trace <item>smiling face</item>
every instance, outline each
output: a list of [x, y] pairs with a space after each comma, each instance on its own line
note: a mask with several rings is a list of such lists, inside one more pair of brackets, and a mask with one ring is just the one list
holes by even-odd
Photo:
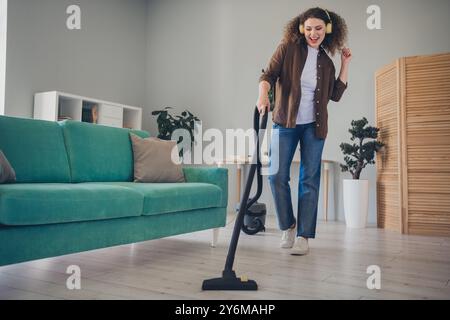
[[324, 21], [320, 19], [316, 18], [308, 18], [305, 22], [304, 24], [305, 36], [307, 43], [310, 47], [317, 48], [319, 48], [320, 45], [323, 41], [325, 37], [326, 33], [326, 26]]

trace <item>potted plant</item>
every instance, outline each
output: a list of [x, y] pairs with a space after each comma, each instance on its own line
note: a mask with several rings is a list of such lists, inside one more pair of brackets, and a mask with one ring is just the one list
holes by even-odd
[[368, 120], [364, 117], [360, 120], [353, 120], [349, 131], [351, 135], [350, 139], [353, 143], [341, 143], [340, 147], [344, 155], [344, 160], [346, 164], [340, 164], [342, 172], [350, 172], [353, 179], [344, 179], [343, 184], [344, 204], [345, 218], [347, 226], [351, 228], [363, 228], [366, 226], [368, 211], [368, 194], [369, 187], [368, 180], [360, 179], [361, 172], [367, 165], [375, 163], [375, 153], [385, 146], [383, 143], [377, 140], [379, 128], [368, 126]]
[[[185, 129], [189, 131], [191, 138], [191, 147], [194, 142], [194, 138], [195, 122], [200, 120], [190, 112], [186, 110], [181, 113], [181, 115], [171, 115], [168, 110], [173, 108], [169, 107], [166, 107], [162, 110], [158, 110], [151, 113], [153, 116], [157, 116], [158, 132], [159, 130], [158, 138], [165, 140], [171, 140], [173, 132], [177, 129]], [[183, 158], [183, 149], [181, 149], [179, 153], [180, 157]], [[177, 143], [179, 144], [182, 140], [181, 136]]]

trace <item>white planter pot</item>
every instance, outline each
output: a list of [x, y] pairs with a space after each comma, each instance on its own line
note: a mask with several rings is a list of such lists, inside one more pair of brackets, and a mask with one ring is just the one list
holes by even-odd
[[344, 179], [343, 182], [344, 208], [346, 225], [350, 228], [364, 228], [366, 227], [368, 212], [368, 195], [369, 187], [368, 180], [364, 180]]

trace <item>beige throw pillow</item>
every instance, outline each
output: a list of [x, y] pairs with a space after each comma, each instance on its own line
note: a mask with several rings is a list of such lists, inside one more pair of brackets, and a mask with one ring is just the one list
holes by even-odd
[[134, 181], [137, 182], [185, 182], [185, 180], [181, 164], [174, 163], [171, 159], [171, 153], [173, 148], [177, 148], [177, 144], [176, 141], [169, 141], [151, 137], [144, 139], [134, 134], [130, 133], [132, 143], [134, 159]]
[[16, 181], [16, 175], [14, 170], [6, 157], [0, 149], [0, 184], [7, 183], [12, 183]]

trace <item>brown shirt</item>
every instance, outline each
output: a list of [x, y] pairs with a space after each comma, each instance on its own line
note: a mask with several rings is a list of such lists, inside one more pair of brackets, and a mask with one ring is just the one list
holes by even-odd
[[[288, 128], [295, 128], [298, 110], [301, 98], [301, 86], [300, 82], [301, 76], [306, 60], [308, 52], [306, 42], [303, 38], [297, 42], [282, 42], [277, 48], [271, 59], [267, 68], [260, 78], [260, 82], [264, 80], [270, 83], [271, 87], [275, 86], [275, 106], [272, 117], [273, 122]], [[347, 87], [341, 80], [335, 78], [335, 68], [333, 62], [322, 47], [320, 47], [317, 60], [317, 86], [315, 92], [314, 104], [316, 119], [316, 137], [325, 139], [328, 131], [327, 120], [328, 120], [327, 105], [330, 99], [334, 101], [339, 101]]]

